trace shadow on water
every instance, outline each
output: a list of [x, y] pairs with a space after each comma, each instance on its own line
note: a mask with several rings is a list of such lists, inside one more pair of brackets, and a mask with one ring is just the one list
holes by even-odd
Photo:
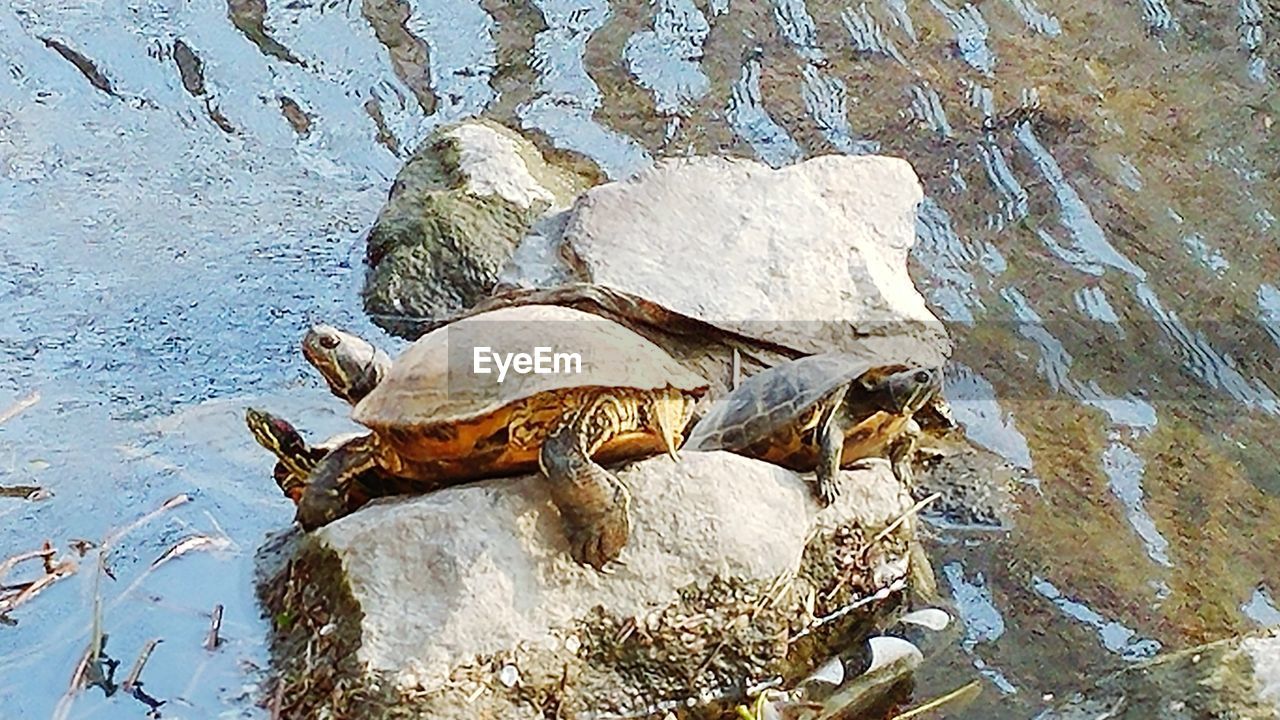
[[[965, 716], [1029, 717], [1045, 695], [1070, 692], [1087, 679], [1150, 654], [1277, 621], [1280, 581], [1274, 560], [1280, 516], [1277, 430], [1280, 333], [1278, 179], [1277, 15], [1261, 3], [1107, 5], [1000, 0], [981, 3], [688, 0], [496, 3], [477, 0], [298, 3], [246, 1], [140, 4], [16, 0], [0, 10], [0, 402], [0, 411], [37, 391], [38, 401], [0, 425], [0, 485], [45, 487], [48, 499], [0, 498], [0, 557], [38, 548], [47, 539], [80, 569], [13, 613], [14, 626], [0, 626], [0, 707], [7, 718], [52, 715], [91, 636], [95, 593], [121, 677], [150, 638], [161, 638], [143, 675], [144, 691], [183, 717], [252, 716], [267, 627], [253, 599], [251, 556], [266, 534], [289, 523], [289, 506], [269, 481], [269, 460], [241, 429], [245, 404], [271, 406], [319, 437], [346, 426], [341, 407], [320, 388], [295, 349], [300, 330], [317, 319], [344, 325], [396, 349], [360, 315], [362, 240], [405, 153], [438, 124], [485, 112], [531, 133], [545, 147], [584, 155], [618, 178], [665, 154], [730, 153], [781, 165], [818, 153], [878, 151], [910, 158], [926, 187], [912, 274], [959, 341], [949, 392], [972, 438], [1026, 472], [1011, 530], [933, 527], [938, 575], [965, 625], [964, 638], [917, 674], [916, 697], [925, 699], [980, 676], [986, 690]], [[75, 541], [97, 542], [181, 493], [191, 498], [123, 536], [104, 557], [109, 574], [96, 580], [97, 549], [77, 557]], [[146, 712], [136, 698], [91, 690], [77, 698], [69, 718]], [[213, 606], [225, 606], [221, 648], [202, 649]], [[167, 550], [200, 535], [210, 540], [152, 569]], [[6, 583], [31, 577], [24, 565]]]

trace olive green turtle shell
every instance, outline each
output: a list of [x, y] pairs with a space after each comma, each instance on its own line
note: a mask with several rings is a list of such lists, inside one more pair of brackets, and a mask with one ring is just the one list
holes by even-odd
[[[688, 450], [724, 450], [740, 452], [773, 440], [796, 438], [818, 402], [831, 391], [879, 366], [879, 362], [869, 356], [840, 353], [831, 353], [805, 357], [778, 365], [747, 378], [738, 387], [715, 403], [694, 427], [685, 446]], [[856, 384], [849, 392], [857, 392]]]

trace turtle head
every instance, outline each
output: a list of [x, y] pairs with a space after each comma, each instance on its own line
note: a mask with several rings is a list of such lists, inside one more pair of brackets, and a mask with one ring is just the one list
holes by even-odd
[[851, 394], [870, 402], [877, 409], [894, 414], [912, 415], [941, 391], [942, 375], [940, 368], [911, 367], [900, 364], [871, 369], [854, 381], [857, 392]]
[[245, 417], [247, 426], [255, 439], [260, 445], [271, 452], [287, 464], [308, 454], [308, 448], [300, 433], [287, 421], [270, 413], [252, 408], [247, 408]]
[[334, 395], [352, 404], [356, 403], [369, 393], [380, 381], [390, 367], [391, 361], [386, 354], [362, 338], [327, 325], [316, 325], [309, 329], [301, 342], [303, 355], [324, 377]]

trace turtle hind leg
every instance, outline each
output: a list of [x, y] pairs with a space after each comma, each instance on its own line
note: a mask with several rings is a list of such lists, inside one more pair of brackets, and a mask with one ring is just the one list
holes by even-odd
[[349, 497], [353, 482], [359, 475], [376, 467], [374, 446], [369, 435], [345, 442], [325, 456], [316, 466], [305, 485], [297, 502], [297, 520], [304, 530], [311, 531], [348, 514], [354, 510]]
[[550, 433], [540, 448], [539, 464], [546, 479], [554, 502], [559, 510], [572, 555], [575, 560], [599, 570], [618, 557], [629, 538], [629, 515], [630, 493], [622, 482], [591, 459], [591, 455], [609, 438], [624, 428], [628, 414], [620, 403], [595, 403]]

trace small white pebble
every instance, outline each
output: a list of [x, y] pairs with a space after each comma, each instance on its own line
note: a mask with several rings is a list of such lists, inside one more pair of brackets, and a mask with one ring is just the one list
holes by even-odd
[[501, 684], [507, 688], [511, 688], [515, 686], [519, 683], [520, 679], [519, 670], [513, 665], [509, 664], [502, 667], [498, 674], [498, 679]]
[[565, 639], [564, 644], [566, 651], [572, 654], [576, 654], [581, 648], [581, 642], [576, 635], [570, 635]]
[[325, 637], [333, 633], [336, 629], [336, 625], [333, 623], [329, 623], [320, 628], [317, 634], [321, 637]]
[[934, 631], [940, 631], [946, 628], [951, 622], [951, 616], [946, 612], [938, 608], [926, 608], [908, 613], [900, 619], [903, 623], [921, 626]]

